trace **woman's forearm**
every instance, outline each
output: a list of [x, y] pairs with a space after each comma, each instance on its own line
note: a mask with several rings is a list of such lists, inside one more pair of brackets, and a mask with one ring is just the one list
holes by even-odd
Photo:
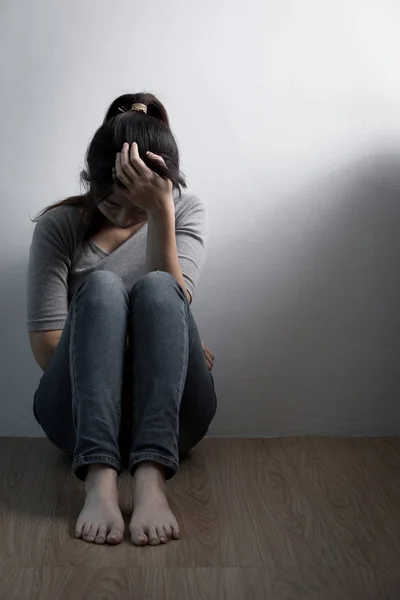
[[148, 215], [147, 259], [147, 264], [150, 270], [154, 271], [157, 270], [169, 273], [174, 277], [184, 290], [190, 303], [191, 299], [189, 292], [186, 289], [186, 285], [184, 280], [179, 261], [177, 250], [175, 230], [175, 212], [172, 197], [171, 201], [160, 206]]
[[62, 330], [56, 330], [52, 331], [36, 332], [31, 332], [29, 336], [31, 348], [35, 359], [37, 363], [43, 371], [46, 369], [53, 355], [61, 337]]

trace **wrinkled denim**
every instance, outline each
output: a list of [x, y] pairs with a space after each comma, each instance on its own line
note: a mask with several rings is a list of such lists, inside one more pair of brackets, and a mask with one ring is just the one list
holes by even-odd
[[168, 479], [178, 470], [179, 456], [186, 453], [205, 435], [214, 416], [217, 404], [213, 378], [206, 365], [199, 335], [185, 292], [172, 276], [163, 272], [153, 272], [140, 279], [129, 293], [118, 275], [108, 271], [96, 271], [89, 276], [74, 295], [61, 339], [49, 364], [42, 377], [34, 398], [34, 415], [49, 439], [60, 449], [72, 457], [72, 468], [78, 478], [84, 480], [89, 464], [108, 464], [120, 472], [122, 464], [126, 461], [132, 473], [139, 462], [149, 460], [164, 465]]

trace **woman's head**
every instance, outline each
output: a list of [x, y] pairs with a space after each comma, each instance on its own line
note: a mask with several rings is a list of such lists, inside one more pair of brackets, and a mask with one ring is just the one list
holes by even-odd
[[[81, 205], [87, 225], [87, 236], [99, 228], [103, 214], [108, 215], [106, 211], [99, 210], [101, 203], [107, 198], [111, 199], [113, 204], [123, 204], [123, 199], [114, 180], [113, 173], [117, 153], [121, 151], [124, 142], [137, 142], [140, 156], [147, 166], [160, 175], [170, 179], [174, 188], [180, 191], [181, 187], [186, 187], [185, 180], [180, 171], [179, 151], [170, 127], [167, 112], [163, 105], [153, 94], [148, 93], [124, 94], [115, 99], [107, 110], [104, 120], [89, 144], [86, 155], [86, 167], [81, 174], [81, 179], [88, 189], [86, 195], [69, 198], [43, 211], [62, 205]], [[153, 162], [146, 156], [148, 151], [164, 158], [165, 166]], [[134, 104], [144, 104], [144, 110], [131, 110]]]
[[[116, 154], [120, 152], [124, 142], [132, 143], [136, 142], [142, 159], [151, 169], [163, 176], [168, 176], [175, 188], [185, 187], [185, 182], [180, 170], [179, 152], [176, 142], [169, 126], [168, 115], [163, 105], [154, 95], [147, 93], [123, 95], [114, 100], [107, 112], [103, 123], [98, 129], [89, 145], [86, 157], [87, 167], [82, 174], [82, 178], [89, 186], [95, 196], [101, 198], [107, 195], [113, 188], [113, 168], [115, 164]], [[166, 168], [151, 162], [146, 155], [148, 151], [161, 156], [164, 160]], [[132, 105], [143, 104], [147, 111], [138, 110], [131, 110]]]

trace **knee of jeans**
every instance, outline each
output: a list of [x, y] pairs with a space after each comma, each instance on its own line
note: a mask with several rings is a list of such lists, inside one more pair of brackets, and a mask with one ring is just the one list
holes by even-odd
[[87, 278], [82, 286], [86, 299], [90, 302], [97, 305], [110, 305], [114, 307], [122, 304], [126, 304], [128, 295], [124, 284], [120, 277], [111, 271], [103, 270], [92, 272]]
[[179, 296], [181, 299], [186, 300], [186, 296], [182, 288], [171, 274], [161, 271], [156, 271], [148, 273], [144, 276], [136, 283], [132, 289], [131, 296], [136, 298], [137, 296], [144, 297], [148, 301], [155, 301], [159, 300], [162, 304], [167, 303], [169, 299], [173, 299]]

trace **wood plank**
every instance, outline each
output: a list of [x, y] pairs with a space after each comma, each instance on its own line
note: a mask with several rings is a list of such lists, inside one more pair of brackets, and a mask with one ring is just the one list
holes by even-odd
[[[344, 438], [329, 439], [305, 438], [292, 439], [292, 444], [280, 440], [285, 453], [290, 456], [299, 479], [301, 494], [312, 504], [315, 515], [324, 522], [328, 538], [334, 544], [341, 555], [340, 564], [391, 568], [394, 573], [399, 572], [400, 554], [397, 520], [378, 481], [372, 482], [365, 467], [371, 460], [370, 452], [374, 453], [372, 440], [348, 440]], [[363, 451], [355, 453], [354, 448]], [[393, 517], [387, 517], [391, 512]], [[400, 485], [399, 478], [396, 485]]]

